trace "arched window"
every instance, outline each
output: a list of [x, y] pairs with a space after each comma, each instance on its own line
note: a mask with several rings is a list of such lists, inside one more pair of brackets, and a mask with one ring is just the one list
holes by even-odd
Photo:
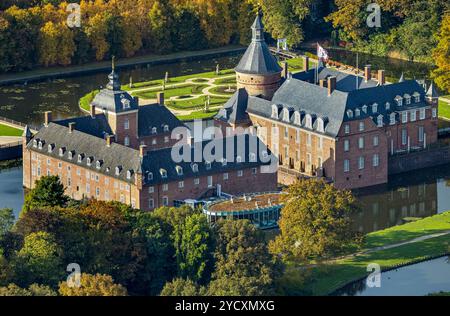
[[367, 107], [368, 109], [367, 105], [363, 105], [362, 110], [364, 113], [367, 113]]
[[349, 109], [348, 111], [347, 109], [347, 117], [349, 118], [353, 118], [353, 111]]
[[92, 158], [90, 157], [88, 157], [87, 160], [87, 165], [90, 166], [91, 166], [92, 162]]
[[309, 114], [307, 114], [306, 117], [306, 127], [312, 129], [312, 116]]
[[274, 104], [273, 106], [272, 104], [272, 118], [277, 119], [278, 119], [278, 106]]
[[386, 102], [385, 107], [386, 110], [390, 110], [390, 103], [388, 102]]
[[164, 125], [163, 130], [164, 128], [164, 132], [168, 132], [169, 130], [169, 126], [168, 125]]
[[115, 169], [115, 175], [118, 176], [119, 176], [122, 168], [119, 166], [118, 165]]
[[283, 110], [283, 121], [288, 122], [290, 121], [289, 109], [285, 108]]
[[183, 168], [180, 166], [176, 166], [176, 170], [178, 175], [181, 176], [183, 175]]
[[157, 133], [157, 129], [158, 128], [154, 127], [152, 129], [152, 134], [156, 134]]
[[299, 112], [297, 110], [294, 114], [294, 124], [299, 125], [301, 125], [301, 116]]
[[378, 104], [376, 103], [375, 102], [372, 106], [372, 113], [377, 113], [378, 111]]
[[81, 163], [84, 157], [84, 155], [83, 154], [79, 154], [78, 157], [78, 163]]
[[324, 120], [322, 118], [318, 118], [317, 123], [317, 131], [322, 132], [323, 134], [324, 130]]
[[193, 164], [192, 167], [193, 172], [196, 173], [198, 172], [198, 164]]
[[160, 169], [160, 173], [162, 178], [167, 178], [167, 171], [164, 169]]
[[395, 99], [395, 102], [396, 100], [398, 106], [402, 106], [403, 104], [403, 98], [401, 96], [397, 95]]
[[100, 169], [102, 165], [102, 161], [98, 160], [97, 162], [96, 160], [96, 168], [99, 169]]
[[149, 172], [147, 176], [147, 178], [149, 181], [153, 180], [153, 173], [151, 172]]
[[121, 101], [123, 108], [124, 109], [129, 109], [130, 107], [130, 101], [127, 99], [123, 98]]
[[356, 108], [358, 109], [355, 109], [355, 116], [358, 117], [359, 117], [361, 113], [360, 114], [360, 109]]
[[379, 127], [383, 127], [383, 115], [379, 115], [377, 118], [377, 126]]

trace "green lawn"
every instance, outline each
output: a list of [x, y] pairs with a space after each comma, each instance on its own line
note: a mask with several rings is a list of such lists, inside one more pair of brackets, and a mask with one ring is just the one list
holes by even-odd
[[99, 92], [99, 90], [95, 90], [91, 92], [90, 92], [80, 99], [79, 104], [82, 109], [88, 111], [90, 110], [90, 105], [92, 101]]
[[23, 130], [8, 126], [9, 125], [0, 124], [0, 136], [20, 136], [23, 134]]
[[133, 95], [141, 98], [148, 99], [155, 99], [158, 92], [164, 92], [165, 98], [167, 99], [171, 97], [178, 96], [189, 96], [193, 94], [201, 94], [203, 89], [209, 86], [205, 85], [197, 85], [187, 84], [171, 88], [167, 88], [163, 91], [160, 89], [153, 89], [149, 91], [145, 91], [133, 93]]
[[[189, 100], [166, 101], [166, 106], [170, 108], [181, 110], [200, 109], [198, 108], [203, 109], [205, 104], [206, 97], [201, 97]], [[210, 107], [217, 107], [222, 105], [226, 103], [228, 99], [228, 98], [211, 97], [210, 102]]]
[[214, 117], [218, 112], [213, 110], [208, 112], [201, 111], [197, 111], [193, 112], [189, 115], [182, 115], [176, 117], [182, 121], [189, 121], [197, 119], [209, 119]]
[[450, 119], [450, 104], [447, 103], [441, 100], [439, 100], [439, 117], [446, 118], [446, 119]]
[[[368, 273], [366, 269], [369, 263], [376, 263], [380, 265], [383, 270], [403, 264], [418, 262], [425, 258], [443, 255], [450, 252], [450, 235], [443, 236], [429, 239], [422, 241], [393, 248], [352, 256], [329, 263], [316, 266], [310, 269], [311, 274], [310, 278], [305, 281], [301, 280], [296, 284], [295, 283], [298, 278], [298, 272], [301, 267], [293, 265], [288, 266], [286, 273], [283, 279], [286, 284], [285, 288], [289, 288], [291, 292], [296, 292], [300, 290], [315, 295], [327, 295], [344, 286], [349, 283], [365, 277]], [[364, 249], [368, 249], [381, 246], [399, 243], [422, 236], [450, 230], [450, 212], [446, 212], [438, 215], [402, 225], [394, 227], [381, 231], [368, 234], [363, 247]]]

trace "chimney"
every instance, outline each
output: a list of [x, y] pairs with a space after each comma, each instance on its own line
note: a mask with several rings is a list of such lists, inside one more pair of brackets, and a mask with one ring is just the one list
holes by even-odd
[[309, 58], [310, 57], [306, 56], [303, 59], [303, 67], [304, 71], [309, 71]]
[[285, 61], [283, 62], [282, 63], [282, 75], [281, 73], [282, 78], [288, 79], [289, 71], [289, 67], [287, 62]]
[[95, 118], [96, 114], [96, 106], [92, 104], [90, 106], [90, 114], [92, 118]]
[[146, 147], [148, 146], [144, 145], [140, 145], [139, 150], [139, 152], [140, 158], [144, 158], [146, 151]]
[[106, 141], [107, 147], [111, 147], [111, 145], [114, 141], [114, 135], [106, 135]]
[[71, 122], [68, 124], [69, 132], [70, 133], [74, 133], [72, 132], [76, 129], [75, 128], [76, 123], [75, 122]]
[[158, 92], [157, 95], [157, 103], [162, 106], [166, 104], [165, 103], [164, 92]]
[[44, 126], [47, 127], [48, 127], [49, 124], [52, 120], [52, 112], [50, 111], [46, 111], [44, 114]]
[[320, 87], [324, 88], [326, 85], [325, 84], [325, 80], [324, 79], [320, 79], [319, 82]]
[[366, 82], [370, 80], [371, 80], [371, 65], [366, 65], [364, 69], [364, 74], [365, 80]]
[[328, 78], [328, 84], [327, 82], [328, 90], [328, 96], [330, 96], [336, 88], [336, 77], [334, 76], [332, 76]]
[[385, 85], [386, 81], [385, 80], [385, 70], [378, 70], [378, 81], [380, 85]]

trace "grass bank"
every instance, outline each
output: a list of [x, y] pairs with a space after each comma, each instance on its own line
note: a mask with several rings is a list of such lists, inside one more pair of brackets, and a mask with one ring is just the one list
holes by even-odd
[[5, 125], [0, 123], [0, 136], [20, 136], [23, 134], [23, 130], [12, 127], [8, 125]]
[[450, 104], [445, 102], [441, 100], [439, 100], [439, 117], [450, 120]]
[[182, 115], [176, 117], [182, 121], [190, 121], [198, 119], [210, 119], [214, 117], [218, 112], [219, 111], [216, 111], [212, 110], [207, 112], [203, 111], [195, 111], [188, 115]]
[[[290, 291], [300, 291], [314, 295], [327, 295], [348, 284], [368, 275], [367, 268], [368, 264], [373, 263], [379, 264], [383, 270], [388, 270], [394, 267], [418, 262], [430, 257], [434, 257], [450, 253], [450, 235], [446, 235], [415, 242], [388, 249], [366, 252], [369, 249], [401, 243], [420, 237], [434, 234], [450, 230], [450, 211], [438, 215], [373, 233], [367, 234], [363, 247], [365, 251], [336, 260], [321, 264], [308, 269], [311, 274], [306, 280], [300, 278], [296, 288], [294, 283], [289, 285]], [[285, 280], [298, 279], [298, 274], [302, 267], [289, 265], [286, 272]]]

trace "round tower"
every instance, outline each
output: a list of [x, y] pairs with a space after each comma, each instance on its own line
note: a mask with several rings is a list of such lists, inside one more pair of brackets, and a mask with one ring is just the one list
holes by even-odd
[[279, 65], [276, 59], [271, 53], [269, 48], [264, 39], [264, 27], [259, 14], [258, 14], [251, 28], [252, 30], [252, 41], [238, 65], [235, 69], [238, 89], [245, 88], [248, 94], [254, 96], [260, 96], [266, 99], [271, 100], [274, 94], [280, 85], [282, 68]]

